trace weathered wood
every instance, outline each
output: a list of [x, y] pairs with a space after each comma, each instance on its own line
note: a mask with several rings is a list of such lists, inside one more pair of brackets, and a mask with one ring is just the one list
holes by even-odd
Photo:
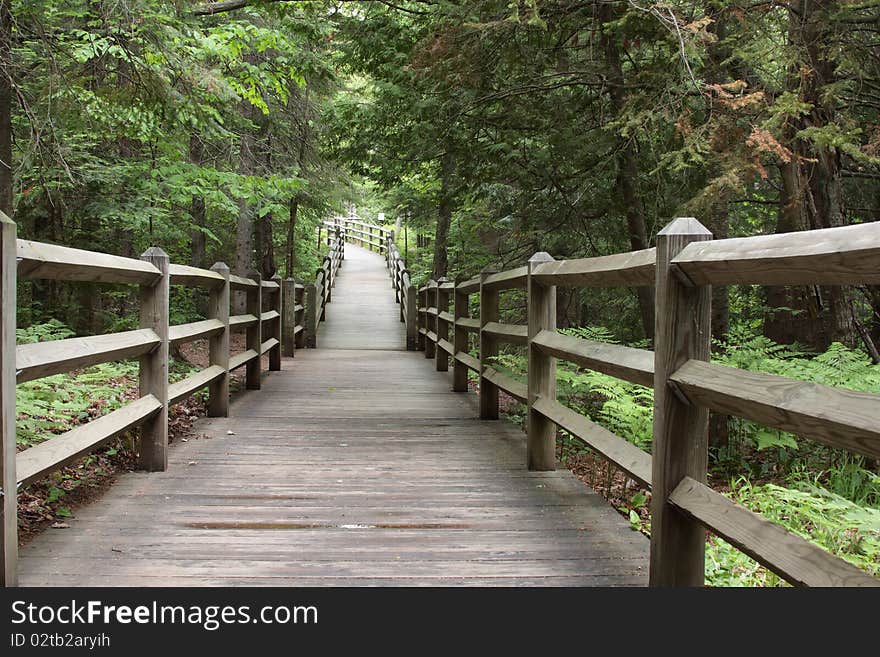
[[827, 587], [854, 586], [880, 587], [880, 578], [873, 577], [853, 565], [754, 513], [692, 478], [686, 476], [669, 496], [670, 504], [795, 586]]
[[[250, 272], [249, 277], [257, 284], [246, 292], [246, 312], [259, 318], [262, 313], [262, 299], [261, 276], [260, 272]], [[247, 361], [245, 387], [249, 390], [259, 390], [261, 386], [261, 358], [255, 358]], [[246, 333], [246, 350], [261, 354], [262, 338], [262, 322], [258, 321], [247, 328]]]
[[607, 344], [561, 334], [554, 331], [542, 331], [532, 339], [531, 344], [542, 352], [574, 363], [583, 367], [608, 374], [617, 378], [648, 387], [653, 387], [654, 353], [650, 351], [617, 345]]
[[498, 387], [484, 375], [485, 370], [492, 363], [492, 359], [498, 355], [498, 348], [497, 341], [491, 332], [484, 330], [486, 326], [497, 322], [499, 318], [499, 294], [497, 290], [483, 285], [484, 281], [496, 272], [488, 268], [481, 271], [480, 298], [480, 331], [479, 336], [480, 346], [479, 350], [480, 364], [479, 392], [480, 400], [480, 418], [486, 420], [498, 420]]
[[416, 288], [407, 280], [404, 293], [406, 318], [405, 316], [406, 334], [406, 346], [407, 350], [413, 351], [417, 349], [417, 297]]
[[705, 244], [689, 245], [671, 261], [673, 265], [694, 285], [758, 284], [763, 285], [850, 285], [880, 283], [880, 269], [876, 266], [880, 255], [880, 222], [782, 234], [718, 240]]
[[276, 274], [271, 282], [275, 284], [275, 288], [271, 295], [271, 302], [274, 309], [268, 312], [275, 314], [271, 324], [269, 335], [275, 340], [275, 344], [269, 353], [269, 371], [280, 371], [282, 352], [281, 343], [283, 338], [282, 329], [283, 303], [283, 298], [281, 287], [282, 282], [280, 276]]
[[17, 471], [19, 485], [26, 485], [79, 459], [111, 439], [160, 415], [164, 407], [162, 403], [152, 395], [149, 394], [108, 414], [77, 427], [61, 435], [53, 437], [37, 445], [20, 452], [17, 458]]
[[427, 284], [425, 305], [427, 306], [425, 313], [425, 320], [426, 335], [424, 355], [426, 359], [436, 359], [436, 304], [437, 282], [431, 278]]
[[150, 353], [160, 345], [161, 337], [152, 329], [147, 328], [110, 334], [18, 345], [14, 351], [17, 371], [17, 381], [20, 383], [97, 364], [139, 357]]
[[478, 374], [480, 373], [480, 361], [467, 353], [462, 351], [455, 353], [456, 362], [463, 364], [467, 368]]
[[226, 369], [217, 365], [212, 365], [182, 380], [169, 385], [169, 404], [172, 405], [189, 397], [195, 392], [205, 387], [210, 385], [219, 378], [226, 375]]
[[629, 442], [554, 400], [546, 399], [539, 399], [531, 406], [533, 410], [552, 422], [617, 466], [632, 478], [647, 487], [651, 487], [652, 473], [652, 460], [651, 456]]
[[264, 354], [276, 347], [281, 343], [275, 338], [270, 338], [267, 340], [262, 342], [260, 349], [260, 354]]
[[171, 263], [169, 268], [170, 280], [170, 284], [175, 285], [181, 285], [191, 287], [205, 287], [209, 288], [225, 285], [225, 279], [216, 271]]
[[152, 395], [162, 406], [160, 410], [140, 425], [139, 440], [139, 467], [149, 471], [166, 471], [168, 463], [168, 379], [169, 357], [169, 257], [161, 248], [151, 247], [140, 257], [161, 272], [161, 278], [151, 284], [140, 286], [140, 326], [145, 329], [153, 329], [160, 341], [151, 352], [140, 357], [139, 374], [139, 396], [143, 398]]
[[482, 332], [487, 333], [497, 340], [512, 344], [525, 345], [528, 340], [528, 327], [525, 325], [518, 325], [501, 323], [494, 321], [482, 326]]
[[241, 330], [255, 325], [259, 322], [259, 318], [255, 314], [247, 313], [242, 315], [229, 316], [229, 324], [230, 330]]
[[314, 349], [317, 345], [317, 324], [320, 311], [318, 308], [318, 287], [314, 282], [305, 287], [306, 296], [305, 300], [304, 339], [305, 347]]
[[253, 279], [230, 274], [229, 280], [232, 290], [239, 291], [247, 291], [260, 286], [257, 281]]
[[0, 309], [0, 409], [0, 490], [3, 494], [0, 498], [0, 586], [12, 587], [17, 585], [18, 535], [17, 529], [16, 460], [16, 310], [17, 266], [16, 251], [17, 247], [16, 224], [0, 210]]
[[497, 388], [504, 391], [505, 393], [523, 403], [526, 403], [528, 395], [526, 385], [500, 372], [495, 368], [487, 366], [483, 368], [483, 377], [489, 381]]
[[296, 303], [296, 292], [295, 281], [291, 278], [287, 278], [282, 283], [282, 312], [283, 316], [282, 321], [282, 354], [286, 357], [295, 357], [296, 346], [296, 334], [295, 329], [297, 325], [297, 317], [298, 309], [302, 307]]
[[[468, 372], [467, 365], [454, 356], [460, 352], [467, 353], [469, 346], [469, 337], [468, 330], [461, 324], [469, 316], [469, 299], [467, 294], [461, 292], [457, 285], [453, 295], [453, 380], [452, 389], [456, 392], [468, 392]], [[473, 321], [479, 331], [478, 319]]]
[[229, 370], [232, 371], [243, 365], [247, 364], [259, 358], [259, 353], [255, 350], [249, 349], [237, 354], [230, 356], [229, 363]]
[[652, 586], [700, 586], [704, 585], [705, 535], [702, 527], [670, 506], [668, 497], [685, 476], [705, 483], [708, 454], [708, 412], [706, 408], [692, 406], [672, 391], [668, 383], [670, 376], [689, 360], [709, 361], [711, 332], [710, 321], [711, 292], [708, 287], [692, 288], [684, 286], [672, 271], [671, 260], [689, 243], [711, 239], [711, 234], [694, 218], [678, 218], [659, 232], [657, 240], [654, 414], [652, 479], [653, 483], [650, 580]]
[[18, 261], [17, 268], [17, 276], [21, 279], [41, 279], [149, 285], [160, 279], [162, 274], [148, 262], [123, 257], [26, 240], [18, 240], [16, 249]]
[[426, 290], [424, 287], [417, 290], [417, 331], [416, 335], [417, 341], [417, 351], [424, 351], [426, 348], [425, 331], [427, 330], [426, 321], [426, 315], [425, 311], [427, 304], [427, 297]]
[[180, 325], [169, 326], [169, 341], [170, 345], [175, 346], [212, 336], [227, 329], [223, 322], [217, 319], [209, 319]]
[[691, 402], [722, 413], [750, 419], [761, 424], [817, 441], [832, 447], [845, 449], [875, 459], [880, 459], [880, 395], [831, 387], [787, 378], [760, 372], [751, 372], [699, 361], [688, 361], [669, 377]]
[[209, 386], [209, 398], [207, 412], [209, 417], [228, 417], [229, 397], [230, 323], [230, 286], [228, 281], [230, 273], [229, 267], [224, 262], [217, 262], [210, 268], [224, 279], [224, 284], [211, 290], [208, 307], [208, 315], [223, 324], [225, 330], [212, 336], [209, 341], [209, 363], [222, 369], [223, 374], [212, 380]]
[[456, 319], [457, 326], [464, 330], [468, 332], [472, 332], [477, 333], [480, 329], [480, 323], [478, 318], [460, 317]]
[[526, 287], [528, 272], [528, 267], [524, 266], [510, 270], [494, 273], [481, 280], [481, 286], [486, 289], [490, 289], [498, 291], [507, 289], [524, 288]]
[[437, 345], [438, 351], [441, 350], [443, 351], [447, 358], [454, 355], [455, 351], [454, 350], [453, 343], [445, 339], [441, 338], [437, 340]]
[[456, 289], [461, 293], [467, 295], [473, 294], [479, 292], [480, 286], [480, 276], [477, 276], [461, 282], [456, 285]]
[[435, 320], [438, 343], [442, 341], [448, 345], [448, 349], [440, 348], [436, 349], [435, 369], [439, 372], [448, 372], [449, 356], [455, 353], [451, 343], [448, 342], [450, 324], [448, 311], [449, 307], [450, 289], [454, 286], [445, 277], [441, 277], [437, 282], [437, 286], [435, 290], [435, 301], [437, 314]]
[[277, 310], [271, 310], [269, 311], [261, 312], [260, 319], [261, 322], [268, 322], [275, 319], [279, 317], [280, 315]]
[[556, 335], [556, 286], [542, 284], [535, 279], [534, 272], [538, 266], [554, 260], [547, 252], [538, 252], [531, 257], [528, 264], [527, 294], [528, 298], [527, 325], [528, 358], [526, 402], [528, 407], [527, 426], [527, 466], [529, 470], [541, 471], [554, 470], [556, 466], [556, 425], [534, 409], [534, 404], [538, 399], [556, 400], [556, 360], [553, 356], [538, 350], [534, 343], [535, 338], [540, 332]]
[[628, 287], [649, 286], [655, 284], [655, 268], [656, 250], [652, 248], [644, 250], [590, 258], [557, 261], [536, 267], [533, 275], [537, 281], [543, 284], [567, 287], [605, 287], [624, 286]]

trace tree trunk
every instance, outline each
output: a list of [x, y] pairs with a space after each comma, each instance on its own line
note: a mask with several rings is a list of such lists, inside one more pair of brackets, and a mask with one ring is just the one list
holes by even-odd
[[451, 181], [454, 163], [451, 155], [448, 151], [441, 157], [441, 186], [438, 207], [438, 217], [436, 227], [434, 248], [433, 269], [432, 275], [435, 280], [446, 275], [448, 270], [448, 257], [447, 246], [452, 214]]

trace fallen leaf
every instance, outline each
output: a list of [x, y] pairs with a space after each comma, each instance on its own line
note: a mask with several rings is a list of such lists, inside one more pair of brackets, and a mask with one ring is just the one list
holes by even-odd
[[56, 522], [51, 525], [51, 528], [56, 529], [63, 529], [70, 528], [70, 525], [66, 523], [60, 522]]

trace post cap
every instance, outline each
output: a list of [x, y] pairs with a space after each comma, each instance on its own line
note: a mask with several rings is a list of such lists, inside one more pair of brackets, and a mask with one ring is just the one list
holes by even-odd
[[169, 258], [168, 254], [160, 247], [154, 246], [148, 248], [141, 256], [141, 258]]
[[222, 273], [230, 273], [230, 268], [225, 262], [219, 261], [213, 264], [210, 268], [212, 271], [216, 271]]
[[680, 217], [674, 219], [661, 230], [657, 234], [661, 236], [670, 235], [703, 235], [711, 237], [712, 233], [694, 217]]

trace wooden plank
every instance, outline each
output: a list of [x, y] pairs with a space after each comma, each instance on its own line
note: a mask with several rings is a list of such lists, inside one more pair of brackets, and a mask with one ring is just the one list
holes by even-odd
[[278, 345], [279, 341], [275, 338], [271, 338], [261, 343], [260, 353], [264, 354], [274, 347]]
[[255, 351], [249, 349], [237, 354], [230, 356], [229, 363], [229, 370], [231, 371], [247, 363], [253, 359], [258, 358], [259, 354]]
[[685, 477], [670, 495], [669, 502], [678, 509], [795, 586], [825, 587], [856, 586], [880, 587], [880, 578], [876, 578], [808, 541], [767, 520], [690, 477]]
[[519, 401], [525, 403], [527, 402], [527, 389], [526, 385], [503, 374], [492, 367], [487, 366], [483, 368], [483, 377], [502, 390]]
[[428, 307], [425, 311], [427, 314], [435, 317], [439, 314], [437, 308], [432, 306], [433, 307]]
[[880, 458], [880, 395], [830, 387], [759, 372], [752, 372], [705, 362], [688, 361], [669, 377], [690, 401], [719, 412], [749, 419], [762, 424], [814, 440], [833, 447], [845, 449], [875, 459]]
[[169, 327], [169, 343], [172, 345], [178, 345], [215, 335], [225, 330], [225, 325], [218, 319], [209, 319], [190, 323]]
[[230, 285], [233, 290], [245, 291], [259, 287], [257, 283], [252, 279], [230, 274], [229, 281]]
[[17, 456], [17, 476], [19, 485], [26, 485], [80, 458], [109, 440], [141, 424], [146, 420], [159, 414], [163, 407], [162, 403], [152, 395], [147, 395], [110, 413], [21, 452]]
[[533, 405], [533, 409], [554, 422], [560, 427], [611, 462], [634, 479], [647, 487], [651, 487], [652, 475], [652, 459], [650, 455], [629, 442], [554, 400], [546, 399], [537, 399]]
[[652, 286], [655, 281], [655, 270], [656, 250], [652, 248], [639, 251], [590, 258], [556, 261], [538, 266], [533, 273], [534, 278], [543, 284], [569, 287]]
[[499, 416], [499, 402], [498, 387], [484, 374], [489, 365], [498, 354], [498, 341], [491, 332], [483, 329], [491, 324], [499, 322], [499, 292], [491, 287], [484, 284], [487, 278], [495, 273], [491, 268], [485, 268], [480, 275], [479, 318], [480, 316], [479, 350], [480, 367], [478, 371], [479, 381], [480, 420], [497, 420]]
[[492, 274], [486, 277], [482, 283], [483, 286], [493, 290], [501, 290], [519, 288], [525, 288], [528, 274], [528, 266], [523, 266], [517, 268]]
[[255, 315], [248, 313], [247, 314], [231, 316], [229, 318], [229, 324], [230, 330], [240, 330], [256, 324], [259, 320]]
[[438, 348], [439, 348], [447, 353], [450, 356], [454, 355], [455, 351], [454, 350], [453, 344], [449, 341], [445, 339], [440, 339], [437, 343]]
[[171, 285], [181, 285], [191, 287], [204, 287], [211, 288], [225, 285], [225, 278], [215, 271], [177, 264], [171, 264], [169, 268], [170, 278]]
[[880, 256], [880, 222], [780, 234], [719, 240], [689, 245], [672, 260], [672, 264], [694, 285], [758, 284], [763, 285], [851, 285], [880, 283], [880, 269], [876, 266]]
[[[261, 276], [260, 272], [250, 272], [248, 277], [258, 283], [246, 292], [246, 312], [257, 317], [261, 317], [262, 307], [262, 297]], [[247, 360], [246, 368], [245, 387], [249, 390], [259, 390], [261, 386], [261, 357]], [[262, 322], [259, 321], [248, 326], [245, 336], [246, 350], [261, 354], [262, 339], [263, 331]]]
[[276, 281], [268, 280], [261, 280], [261, 287], [266, 291], [270, 293], [281, 288]]
[[480, 284], [480, 277], [478, 276], [461, 282], [456, 285], [456, 290], [463, 294], [470, 295], [479, 292]]
[[151, 285], [161, 277], [161, 273], [149, 263], [135, 259], [27, 240], [17, 240], [17, 274], [19, 279], [42, 279]]
[[527, 363], [527, 466], [529, 470], [540, 471], [554, 470], [556, 466], [556, 426], [533, 408], [535, 401], [542, 398], [555, 400], [557, 395], [557, 368], [555, 356], [536, 349], [535, 338], [542, 333], [556, 334], [556, 305], [557, 288], [552, 285], [544, 285], [537, 281], [533, 274], [536, 268], [554, 259], [546, 252], [537, 252], [529, 259], [528, 266], [529, 275], [527, 281], [527, 323], [528, 346]]
[[470, 332], [478, 333], [480, 329], [479, 318], [459, 317], [454, 321], [456, 321], [456, 325]]
[[477, 373], [480, 373], [480, 364], [478, 359], [462, 351], [455, 353], [455, 360], [462, 363], [469, 369]]
[[147, 328], [110, 334], [18, 345], [15, 351], [17, 382], [20, 383], [97, 364], [139, 357], [152, 351], [161, 343], [160, 338], [153, 329]]
[[454, 322], [454, 318], [453, 314], [447, 311], [443, 311], [438, 314], [439, 318], [445, 321], [450, 323]]
[[708, 361], [710, 356], [711, 323], [710, 319], [711, 291], [706, 287], [686, 287], [674, 274], [670, 262], [688, 243], [711, 240], [711, 233], [694, 218], [677, 218], [662, 229], [657, 237], [655, 365], [651, 519], [651, 558], [650, 585], [656, 587], [704, 586], [705, 565], [705, 533], [699, 525], [670, 507], [668, 497], [684, 476], [705, 482], [708, 463], [708, 410], [689, 404], [668, 385], [669, 377], [689, 359]]
[[[17, 226], [4, 212], [0, 211], [0, 310], [0, 400], [0, 491], [13, 491], [17, 482], [16, 471], [16, 388], [17, 266]], [[17, 494], [0, 494], [0, 586], [13, 587], [18, 585], [18, 551]]]
[[266, 322], [280, 317], [279, 311], [275, 310], [272, 310], [261, 313], [260, 318], [261, 322]]
[[654, 387], [654, 353], [651, 351], [597, 342], [558, 333], [554, 331], [542, 331], [532, 339], [532, 344], [542, 352], [574, 363], [583, 367], [608, 374], [620, 379], [648, 387]]
[[189, 397], [195, 392], [209, 385], [226, 374], [226, 369], [217, 365], [212, 365], [182, 380], [169, 385], [169, 404], [175, 404]]
[[224, 262], [216, 262], [211, 269], [223, 278], [224, 284], [211, 290], [208, 302], [208, 316], [222, 323], [224, 330], [212, 336], [209, 340], [209, 361], [211, 365], [220, 367], [224, 374], [213, 380], [209, 387], [209, 398], [207, 408], [208, 417], [227, 417], [229, 408], [229, 354], [230, 332], [229, 328], [230, 296], [230, 287], [228, 280], [230, 273], [229, 267]]
[[486, 323], [481, 330], [499, 340], [509, 343], [523, 345], [527, 343], [528, 337], [528, 327], [524, 325], [519, 325], [507, 324], [493, 321]]

